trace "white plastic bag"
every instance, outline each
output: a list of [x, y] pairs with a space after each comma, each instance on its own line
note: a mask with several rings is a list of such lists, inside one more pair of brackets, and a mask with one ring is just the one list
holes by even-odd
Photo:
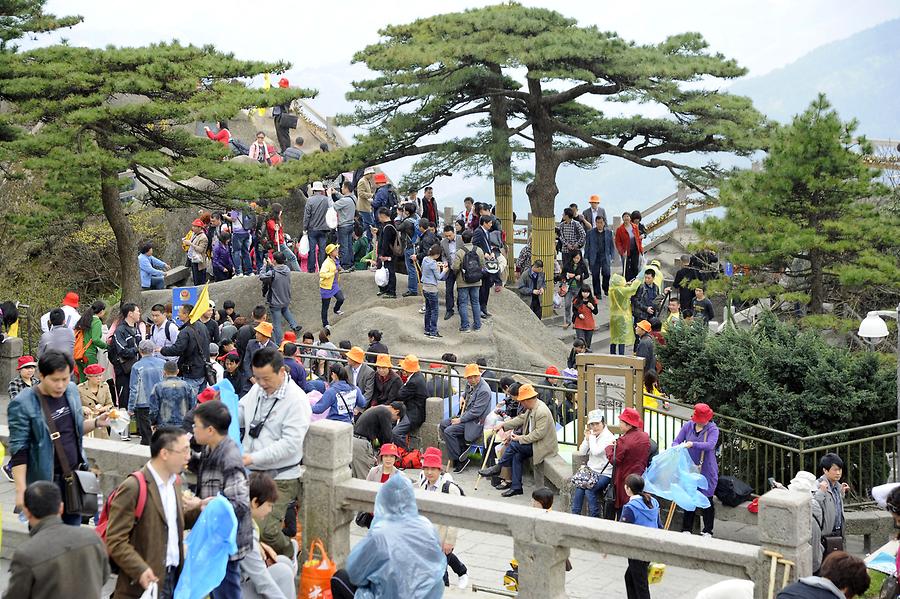
[[325, 216], [326, 225], [331, 229], [336, 229], [338, 225], [338, 215], [336, 211], [333, 206], [329, 206]]
[[375, 281], [376, 285], [380, 287], [384, 287], [388, 283], [389, 277], [389, 273], [386, 267], [382, 266], [375, 271]]
[[141, 596], [140, 599], [157, 599], [158, 595], [158, 586], [156, 582], [151, 582], [148, 587]]
[[307, 256], [309, 253], [309, 239], [307, 234], [303, 234], [300, 240], [298, 247], [298, 251], [301, 256]]
[[114, 412], [117, 417], [115, 418], [110, 417], [109, 422], [109, 427], [113, 433], [120, 435], [127, 431], [130, 424], [130, 417], [127, 411], [119, 409]]

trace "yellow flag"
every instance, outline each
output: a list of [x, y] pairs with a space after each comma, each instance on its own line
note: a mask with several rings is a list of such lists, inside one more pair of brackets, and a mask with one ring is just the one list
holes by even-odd
[[204, 313], [210, 309], [209, 295], [208, 288], [208, 282], [201, 290], [193, 310], [190, 314], [189, 321], [192, 324], [198, 321]]
[[17, 320], [9, 327], [8, 332], [8, 336], [11, 337], [18, 337], [19, 335], [19, 321]]
[[[271, 88], [271, 84], [270, 73], [266, 73], [264, 76], [263, 89], [267, 91]], [[258, 109], [258, 113], [260, 116], [264, 116], [267, 110], [264, 106]]]

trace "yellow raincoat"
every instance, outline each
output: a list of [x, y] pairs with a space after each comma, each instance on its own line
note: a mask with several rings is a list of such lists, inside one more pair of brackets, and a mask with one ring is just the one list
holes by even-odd
[[610, 304], [610, 344], [624, 344], [630, 348], [634, 343], [634, 330], [632, 310], [630, 300], [642, 283], [642, 277], [636, 277], [630, 286], [621, 274], [616, 273], [611, 276], [609, 292]]

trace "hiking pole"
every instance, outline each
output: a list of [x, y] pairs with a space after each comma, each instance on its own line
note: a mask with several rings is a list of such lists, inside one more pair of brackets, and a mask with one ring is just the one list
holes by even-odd
[[790, 574], [792, 567], [795, 567], [795, 562], [785, 559], [779, 559], [778, 563], [783, 565], [784, 569], [782, 581], [782, 589], [787, 586], [790, 578]]
[[664, 530], [669, 530], [671, 524], [676, 510], [676, 505], [674, 501], [672, 501], [669, 509], [665, 525]]
[[768, 599], [774, 599], [775, 591], [775, 584], [778, 561], [779, 559], [783, 559], [783, 555], [779, 553], [767, 550], [763, 550], [764, 555], [771, 558], [768, 592], [767, 595]]
[[496, 589], [472, 584], [472, 593], [481, 592], [494, 594], [506, 597], [518, 597], [517, 593], [509, 591], [502, 589]]
[[[492, 433], [487, 444], [487, 448], [485, 450], [484, 458], [482, 468], [484, 467], [484, 462], [486, 462], [490, 454], [494, 449], [495, 445], [496, 431], [492, 431]], [[482, 477], [480, 474], [478, 474], [473, 489], [477, 490], [478, 485]]]

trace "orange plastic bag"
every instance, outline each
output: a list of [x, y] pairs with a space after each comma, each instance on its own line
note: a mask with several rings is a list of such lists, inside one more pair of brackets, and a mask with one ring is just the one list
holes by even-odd
[[[321, 540], [317, 538], [310, 544], [309, 559], [303, 563], [298, 590], [298, 599], [332, 599], [331, 586], [330, 588], [331, 579], [337, 569], [335, 563], [329, 558]], [[319, 549], [320, 559], [315, 557], [316, 548]]]

